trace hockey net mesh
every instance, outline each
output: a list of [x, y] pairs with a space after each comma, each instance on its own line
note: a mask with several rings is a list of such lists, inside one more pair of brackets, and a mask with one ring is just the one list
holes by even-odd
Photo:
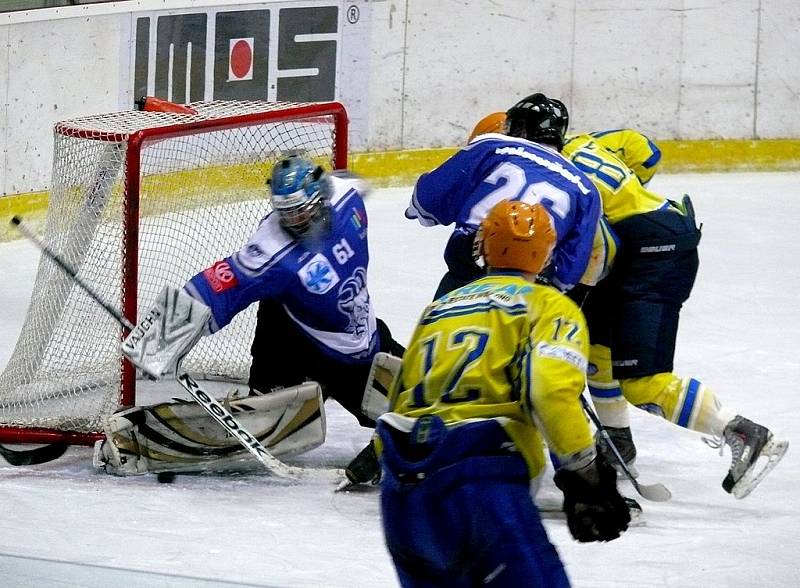
[[[130, 293], [124, 288], [126, 231], [125, 227], [127, 155], [130, 137], [142, 129], [190, 127], [194, 122], [216, 121], [206, 129], [143, 141], [141, 146], [138, 237], [138, 314], [145, 312], [165, 283], [180, 286], [193, 275], [241, 247], [269, 210], [265, 180], [276, 158], [291, 152], [303, 152], [331, 169], [337, 142], [334, 115], [309, 115], [280, 122], [260, 117], [263, 112], [284, 115], [302, 104], [220, 101], [192, 104], [198, 115], [130, 111], [78, 119], [56, 125], [51, 195], [43, 239], [46, 245], [60, 254], [105, 301], [121, 309]], [[119, 407], [121, 396], [120, 326], [53, 263], [42, 256], [26, 320], [14, 351], [0, 380], [0, 425], [89, 432], [101, 430], [104, 418]], [[200, 377], [237, 381], [247, 380], [250, 361], [249, 349], [255, 327], [256, 307], [252, 306], [216, 335], [202, 339], [186, 358], [182, 368]]]

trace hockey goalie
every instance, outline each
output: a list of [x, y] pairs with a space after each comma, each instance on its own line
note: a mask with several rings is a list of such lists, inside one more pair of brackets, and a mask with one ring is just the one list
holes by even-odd
[[[152, 308], [123, 342], [122, 353], [145, 374], [157, 380], [179, 374], [181, 361], [202, 336], [212, 336], [252, 303], [259, 302], [257, 323], [251, 349], [249, 388], [244, 397], [225, 399], [221, 402], [276, 457], [307, 451], [323, 443], [325, 435], [324, 399], [333, 397], [365, 427], [375, 427], [373, 407], [362, 409], [362, 400], [374, 357], [381, 351], [400, 357], [405, 349], [394, 341], [386, 324], [375, 316], [367, 286], [367, 217], [362, 196], [365, 189], [362, 181], [344, 174], [329, 174], [305, 157], [293, 156], [282, 159], [273, 168], [269, 183], [272, 208], [242, 249], [196, 274], [182, 288], [166, 287]], [[149, 407], [138, 407], [116, 414], [109, 420], [105, 438], [95, 449], [95, 464], [117, 474], [169, 471], [242, 469], [247, 462], [255, 463], [239, 445], [195, 403], [175, 401]], [[374, 467], [366, 476], [378, 476], [376, 460], [366, 459]], [[360, 453], [357, 459], [371, 458], [371, 447]]]

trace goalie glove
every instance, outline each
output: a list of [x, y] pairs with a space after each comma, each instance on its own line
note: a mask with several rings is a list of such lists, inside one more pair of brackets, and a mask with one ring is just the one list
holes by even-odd
[[627, 529], [630, 522], [629, 507], [616, 489], [616, 471], [599, 453], [594, 461], [577, 470], [570, 470], [563, 467], [556, 472], [554, 479], [556, 485], [564, 494], [563, 509], [567, 517], [568, 526], [573, 538], [580, 542], [609, 541], [617, 538]]
[[175, 376], [180, 362], [206, 331], [211, 312], [210, 308], [181, 289], [165, 286], [150, 309], [122, 343], [121, 350], [124, 356], [151, 378], [159, 379], [168, 376]]

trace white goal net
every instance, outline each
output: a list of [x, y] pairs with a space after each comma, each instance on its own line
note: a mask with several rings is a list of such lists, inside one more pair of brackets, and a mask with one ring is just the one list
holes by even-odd
[[[194, 274], [238, 249], [269, 210], [265, 182], [272, 164], [281, 154], [304, 152], [329, 168], [346, 167], [346, 115], [340, 103], [311, 104], [216, 101], [190, 104], [197, 114], [133, 111], [86, 117], [56, 124], [51, 194], [43, 239], [46, 245], [61, 255], [106, 302], [119, 307], [129, 320], [146, 310], [164, 284], [181, 285]], [[119, 351], [122, 327], [43, 255], [24, 326], [12, 356], [0, 380], [0, 439], [26, 440], [24, 430], [99, 432], [104, 418], [123, 404], [134, 404], [136, 380], [131, 366], [123, 362]], [[256, 308], [251, 307], [215, 336], [202, 339], [182, 365], [188, 372], [208, 378], [241, 381], [247, 378]]]

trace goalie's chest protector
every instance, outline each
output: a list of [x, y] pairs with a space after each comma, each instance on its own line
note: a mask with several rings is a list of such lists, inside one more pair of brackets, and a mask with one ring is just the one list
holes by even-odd
[[212, 309], [217, 328], [221, 328], [246, 307], [262, 298], [280, 301], [292, 320], [325, 352], [340, 359], [359, 362], [370, 360], [377, 348], [376, 322], [367, 287], [368, 250], [367, 241], [367, 217], [362, 198], [357, 190], [337, 181], [337, 189], [331, 202], [330, 229], [326, 235], [314, 240], [294, 239], [280, 227], [276, 214], [268, 215], [245, 246], [232, 256], [216, 264], [228, 264], [233, 279], [215, 289], [213, 282], [217, 273], [213, 266], [193, 279], [191, 283]]

